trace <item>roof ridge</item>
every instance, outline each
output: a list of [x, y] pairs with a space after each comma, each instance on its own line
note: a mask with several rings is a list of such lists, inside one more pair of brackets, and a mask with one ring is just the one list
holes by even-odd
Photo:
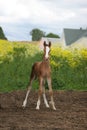
[[70, 28], [64, 28], [64, 30], [76, 30], [81, 31], [79, 30], [83, 31], [87, 31], [87, 29], [79, 28], [80, 29]]

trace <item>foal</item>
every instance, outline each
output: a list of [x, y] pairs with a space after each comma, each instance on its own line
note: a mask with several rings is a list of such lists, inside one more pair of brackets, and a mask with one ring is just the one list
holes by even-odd
[[36, 109], [38, 110], [40, 109], [40, 105], [41, 101], [40, 102], [41, 98], [42, 93], [43, 95], [44, 102], [47, 108], [49, 108], [49, 105], [47, 101], [45, 93], [45, 89], [44, 84], [45, 84], [45, 80], [47, 80], [49, 90], [50, 96], [51, 99], [50, 104], [54, 110], [56, 110], [53, 98], [53, 94], [51, 80], [51, 69], [49, 63], [49, 55], [51, 44], [51, 42], [48, 43], [50, 44], [46, 44], [45, 40], [44, 42], [44, 53], [43, 60], [42, 62], [38, 62], [34, 63], [34, 66], [33, 64], [32, 69], [30, 77], [30, 81], [28, 87], [28, 88], [25, 99], [23, 103], [23, 107], [26, 107], [27, 101], [28, 96], [32, 87], [32, 81], [37, 77], [39, 81], [39, 85], [38, 98]]

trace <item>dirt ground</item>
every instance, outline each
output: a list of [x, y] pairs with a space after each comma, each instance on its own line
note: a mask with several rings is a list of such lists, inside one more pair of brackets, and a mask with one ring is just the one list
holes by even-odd
[[[31, 91], [28, 101], [27, 106], [24, 110], [22, 107], [22, 103], [25, 96], [26, 91], [14, 91], [16, 92], [6, 93], [0, 93], [0, 130], [87, 130], [87, 91], [83, 92], [79, 91], [54, 91], [54, 98], [57, 110], [55, 111], [50, 108], [46, 108], [42, 98], [41, 107], [39, 111], [35, 109], [37, 100], [37, 92], [35, 91]], [[49, 102], [50, 100], [48, 91], [46, 94]]]

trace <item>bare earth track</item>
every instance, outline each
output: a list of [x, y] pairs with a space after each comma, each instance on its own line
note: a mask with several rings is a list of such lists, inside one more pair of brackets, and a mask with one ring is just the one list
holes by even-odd
[[[54, 98], [57, 110], [55, 111], [54, 111], [50, 108], [45, 108], [45, 106], [42, 99], [41, 105], [41, 109], [39, 111], [35, 110], [37, 99], [37, 92], [35, 91], [33, 91], [30, 93], [28, 103], [26, 108], [24, 109], [21, 107], [22, 105], [23, 100], [25, 96], [26, 91], [14, 91], [16, 92], [6, 93], [1, 93], [0, 96], [0, 130], [87, 130], [87, 91], [83, 92], [79, 91], [55, 91], [54, 94]], [[47, 97], [49, 101], [49, 95], [47, 91]]]

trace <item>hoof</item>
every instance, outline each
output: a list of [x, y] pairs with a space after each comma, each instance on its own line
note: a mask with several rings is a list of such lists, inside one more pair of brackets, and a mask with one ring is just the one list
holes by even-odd
[[25, 109], [25, 107], [26, 106], [22, 105], [22, 108]]
[[56, 108], [54, 106], [53, 109], [54, 110], [56, 111]]
[[22, 107], [25, 108], [26, 106], [26, 101], [24, 101]]
[[36, 110], [39, 110], [41, 108], [37, 107], [36, 106]]
[[56, 110], [56, 108], [54, 104], [53, 102], [52, 104], [51, 100], [49, 103], [52, 109], [55, 110]]
[[50, 106], [48, 105], [46, 105], [46, 108], [50, 108]]

